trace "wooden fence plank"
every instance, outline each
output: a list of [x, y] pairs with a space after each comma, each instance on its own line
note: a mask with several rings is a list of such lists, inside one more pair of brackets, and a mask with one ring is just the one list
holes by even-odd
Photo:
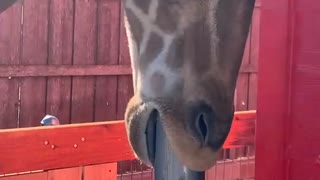
[[0, 174], [4, 174], [37, 170], [48, 170], [52, 169], [74, 167], [95, 164], [109, 163], [116, 162], [120, 160], [133, 159], [134, 157], [127, 140], [127, 137], [123, 121], [96, 123], [84, 123], [73, 125], [65, 125], [46, 127], [22, 128], [16, 129], [0, 130]]
[[[0, 68], [4, 65], [13, 64], [19, 64], [20, 44], [20, 35], [21, 27], [20, 23], [21, 17], [21, 3], [18, 3], [13, 6], [4, 12], [0, 14]], [[0, 117], [3, 118], [0, 122], [0, 128], [14, 128], [18, 126], [18, 119], [19, 97], [19, 80], [14, 78], [9, 79], [8, 77], [4, 78], [0, 78], [0, 91], [2, 95], [0, 97]]]
[[[129, 145], [123, 121], [114, 121], [112, 122], [86, 123], [45, 127], [24, 128], [0, 130], [0, 174], [12, 173], [39, 170], [47, 170], [59, 168], [63, 168], [115, 162], [126, 160], [135, 159]], [[233, 148], [246, 146], [254, 144], [256, 111], [249, 111], [247, 112], [236, 112], [230, 133], [225, 142], [224, 148]]]
[[[126, 107], [129, 100], [132, 97], [133, 93], [133, 87], [132, 76], [118, 76], [117, 103], [117, 119], [123, 119]], [[130, 57], [128, 45], [128, 41], [126, 31], [124, 25], [124, 13], [123, 2], [121, 1], [121, 7], [120, 34], [120, 45], [119, 58], [118, 63], [121, 65], [127, 65], [131, 64], [130, 59]], [[139, 161], [134, 160], [133, 161], [129, 161], [119, 162], [118, 165], [118, 172], [123, 173], [127, 171], [131, 171], [133, 170], [135, 166], [140, 165]]]
[[79, 167], [74, 167], [76, 168], [70, 168], [62, 169], [52, 170], [48, 171], [48, 180], [82, 180], [82, 178], [83, 168]]
[[[252, 27], [251, 49], [250, 56], [250, 64], [254, 69], [258, 70], [259, 52], [259, 46], [260, 26], [260, 8], [256, 7], [253, 12]], [[253, 110], [257, 108], [257, 88], [258, 76], [258, 72], [253, 72], [249, 74], [248, 95], [248, 110]], [[251, 156], [255, 154], [255, 147], [254, 145], [247, 148], [247, 153], [250, 157]], [[257, 0], [256, 4], [259, 3]]]
[[[23, 2], [23, 34], [22, 57], [21, 64], [42, 64], [42, 65], [47, 63], [48, 47], [47, 45], [48, 41], [48, 12], [49, 0], [27, 0]], [[20, 127], [36, 126], [40, 125], [40, 121], [45, 114], [46, 86], [46, 79], [42, 77], [35, 78], [25, 78], [21, 79], [21, 100]]]
[[[131, 65], [11, 65], [7, 66], [0, 66], [0, 77], [6, 77], [4, 78], [13, 77], [36, 77], [55, 76], [59, 77], [64, 76], [95, 76], [118, 75], [131, 75]], [[56, 60], [51, 60], [54, 61]]]
[[[98, 31], [97, 64], [106, 66], [107, 67], [111, 67], [108, 65], [116, 65], [118, 60], [119, 52], [120, 22], [119, 24], [120, 14], [120, 1], [98, 1]], [[117, 76], [106, 76], [104, 77], [96, 77], [96, 87], [95, 104], [95, 117], [94, 121], [102, 121], [116, 119], [117, 103]], [[130, 73], [131, 73], [131, 67], [127, 66]]]
[[[63, 64], [72, 65], [73, 27], [73, 1], [67, 0], [51, 0], [50, 8], [49, 23], [49, 53], [48, 64], [60, 65]], [[47, 101], [46, 110], [47, 114], [55, 115], [59, 119], [61, 124], [68, 124], [70, 121], [71, 95], [71, 77], [49, 77], [47, 84]], [[39, 72], [39, 68], [30, 71], [33, 72]], [[53, 72], [57, 70], [54, 68]]]
[[10, 176], [0, 177], [0, 180], [51, 180], [53, 179], [48, 179], [48, 173], [46, 172], [43, 172], [39, 173], [33, 173], [29, 174], [15, 175]]
[[[75, 18], [74, 41], [74, 51], [73, 64], [91, 65], [95, 64], [96, 58], [97, 32], [97, 27], [96, 23], [97, 15], [97, 1], [77, 0], [75, 3]], [[87, 122], [89, 120], [94, 121], [94, 115], [95, 77], [74, 77], [72, 84], [72, 110], [71, 123]]]
[[[124, 117], [125, 109], [129, 100], [133, 95], [132, 77], [131, 75], [129, 76], [119, 76], [118, 83], [118, 106], [117, 119], [123, 119]], [[124, 26], [124, 22], [123, 17], [124, 19], [123, 12], [123, 8], [120, 9], [122, 9], [121, 14], [122, 14], [121, 19], [121, 24], [120, 33], [121, 31], [120, 38], [120, 52], [119, 59], [118, 63], [121, 65], [129, 65], [131, 64], [130, 60], [130, 56], [128, 47], [128, 43], [127, 36]], [[123, 7], [123, 2], [121, 2], [121, 3]]]
[[[236, 111], [240, 111], [247, 110], [248, 104], [248, 82], [249, 74], [245, 73], [240, 73], [238, 77], [237, 82], [235, 94], [235, 109]], [[245, 50], [243, 56], [241, 67], [244, 67], [249, 66], [250, 53], [251, 43], [251, 37], [252, 33], [250, 30], [246, 43]], [[244, 156], [245, 148], [241, 148], [239, 149], [232, 149], [228, 150], [223, 154], [219, 156], [221, 156], [221, 160], [228, 158], [232, 159], [236, 158], [240, 156]]]
[[[236, 92], [235, 110], [238, 111], [242, 111], [247, 110], [248, 102], [247, 104], [248, 98], [248, 80], [249, 74], [245, 73], [243, 74], [239, 74], [237, 81]], [[252, 32], [250, 31], [247, 38], [246, 45], [245, 49], [241, 66], [246, 66], [250, 63], [251, 39]]]
[[117, 163], [108, 163], [110, 164], [105, 164], [88, 166], [84, 167], [84, 176], [83, 180], [116, 180], [117, 176]]
[[[253, 13], [252, 28], [252, 36], [251, 40], [252, 46], [251, 44], [250, 63], [251, 67], [252, 67], [257, 70], [258, 69], [259, 53], [259, 48], [260, 22], [260, 8], [255, 8]], [[248, 110], [252, 110], [256, 109], [257, 103], [257, 86], [258, 74], [253, 72], [249, 74], [249, 91]]]

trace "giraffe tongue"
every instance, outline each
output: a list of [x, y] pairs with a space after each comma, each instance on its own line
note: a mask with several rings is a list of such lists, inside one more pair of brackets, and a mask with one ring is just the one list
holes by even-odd
[[157, 119], [159, 118], [157, 110], [154, 110], [150, 115], [145, 132], [146, 136], [146, 140], [148, 156], [149, 159], [151, 164], [153, 165], [155, 160], [156, 148], [156, 135], [157, 123], [158, 123]]

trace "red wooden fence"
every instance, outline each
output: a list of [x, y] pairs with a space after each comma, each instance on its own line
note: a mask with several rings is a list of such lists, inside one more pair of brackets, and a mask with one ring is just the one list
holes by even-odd
[[259, 94], [257, 130], [257, 149], [256, 180], [320, 180], [320, 123], [319, 119], [320, 87], [320, 6], [320, 0], [283, 0], [277, 1], [263, 0], [263, 7], [261, 11], [261, 63], [259, 63], [259, 68], [261, 75], [259, 78]]
[[[0, 90], [1, 94], [0, 99], [0, 129], [38, 126], [43, 116], [50, 114], [57, 116], [63, 124], [106, 121], [116, 119], [123, 119], [126, 104], [133, 93], [130, 66], [130, 60], [123, 20], [122, 3], [118, 0], [93, 1], [81, 0], [24, 0], [18, 2], [0, 15]], [[256, 109], [256, 97], [257, 71], [260, 17], [260, 1], [257, 1], [251, 31], [248, 40], [238, 81], [235, 99], [235, 109], [239, 111]], [[226, 158], [234, 158], [245, 155], [249, 150], [252, 155], [255, 149], [251, 146], [234, 150], [228, 149], [220, 154]], [[122, 164], [120, 168], [124, 171], [130, 169], [130, 165]]]
[[[87, 123], [81, 124], [54, 126], [48, 127], [20, 128], [4, 130], [0, 130], [0, 175], [5, 174], [33, 171], [45, 171], [64, 168], [70, 168], [80, 166], [84, 166], [90, 169], [90, 165], [94, 165], [106, 163], [112, 163], [124, 160], [135, 159], [128, 143], [123, 121], [115, 121], [113, 122]], [[254, 144], [255, 131], [256, 111], [245, 111], [243, 112], [236, 112], [230, 133], [224, 144], [224, 148], [236, 148]], [[226, 172], [232, 171], [231, 167], [236, 166], [237, 161], [230, 161], [223, 166], [227, 166]], [[215, 169], [221, 170], [219, 163]], [[208, 171], [213, 176], [216, 172]], [[116, 172], [116, 167], [111, 170]]]

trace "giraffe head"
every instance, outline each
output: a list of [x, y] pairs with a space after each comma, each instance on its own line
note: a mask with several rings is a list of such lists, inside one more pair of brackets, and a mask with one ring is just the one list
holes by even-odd
[[163, 126], [171, 146], [181, 161], [187, 168], [200, 171], [207, 170], [215, 164], [217, 151], [221, 148], [230, 130], [234, 113], [233, 100], [236, 83], [248, 33], [255, 0], [125, 0], [125, 20], [133, 72], [134, 95], [128, 103], [125, 115], [126, 128], [130, 144], [137, 157], [147, 164], [153, 165], [154, 144], [152, 134], [155, 119], [159, 119]]

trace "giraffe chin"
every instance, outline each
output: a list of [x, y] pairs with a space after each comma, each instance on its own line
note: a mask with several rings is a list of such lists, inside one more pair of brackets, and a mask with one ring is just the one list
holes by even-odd
[[149, 166], [153, 166], [155, 155], [155, 135], [156, 121], [160, 121], [167, 136], [170, 145], [180, 161], [181, 161], [183, 165], [189, 169], [196, 171], [204, 171], [209, 169], [216, 163], [217, 157], [217, 151], [209, 145], [204, 145], [195, 134], [195, 132], [187, 128], [175, 117], [168, 112], [158, 111], [161, 108], [154, 102], [147, 102], [135, 101], [134, 98], [129, 102], [125, 117], [125, 121], [127, 133], [130, 145], [137, 158], [141, 160], [145, 164]]

